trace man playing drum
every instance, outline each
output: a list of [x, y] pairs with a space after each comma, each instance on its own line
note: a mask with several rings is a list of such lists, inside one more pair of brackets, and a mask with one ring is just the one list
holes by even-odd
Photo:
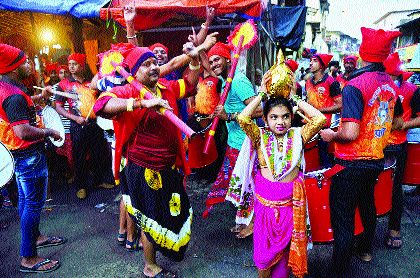
[[[340, 112], [342, 107], [341, 100], [341, 93], [339, 83], [332, 77], [325, 73], [326, 68], [332, 58], [332, 55], [324, 54], [314, 54], [310, 61], [310, 71], [313, 75], [313, 77], [307, 80], [305, 85], [305, 89], [307, 93], [307, 102], [323, 113], [327, 117], [326, 127], [330, 127], [331, 123], [332, 114]], [[328, 144], [320, 139], [319, 144], [320, 161], [323, 168], [330, 167], [332, 163], [328, 153]]]
[[[111, 149], [104, 136], [103, 130], [98, 126], [95, 119], [88, 119], [88, 116], [94, 115], [92, 113], [82, 116], [81, 111], [81, 106], [85, 105], [89, 111], [93, 108], [94, 103], [81, 103], [70, 98], [62, 96], [57, 96], [56, 101], [56, 109], [59, 114], [71, 120], [70, 130], [75, 174], [74, 183], [78, 189], [76, 194], [79, 199], [86, 199], [87, 190], [89, 183], [89, 174], [87, 162], [87, 153], [89, 152], [92, 163], [94, 176], [93, 181], [94, 185], [98, 185], [104, 188], [114, 188], [114, 179], [112, 173], [112, 168]], [[88, 83], [85, 79], [83, 74], [86, 63], [86, 55], [77, 53], [73, 53], [68, 58], [68, 62], [69, 70], [71, 75], [59, 83], [58, 90], [76, 94], [81, 99], [84, 94], [97, 94], [89, 88]], [[70, 110], [68, 112], [63, 106], [66, 101], [69, 103]]]
[[340, 85], [340, 88], [343, 89], [343, 88], [346, 84], [350, 78], [350, 76], [357, 68], [357, 64], [358, 58], [357, 56], [347, 55], [349, 56], [345, 56], [343, 60], [344, 64], [345, 71], [344, 73], [339, 75], [336, 77], [336, 81], [338, 81]]
[[353, 248], [354, 218], [356, 207], [359, 208], [364, 229], [357, 247], [357, 256], [362, 260], [368, 262], [372, 259], [372, 242], [374, 237], [376, 224], [376, 213], [374, 201], [374, 186], [379, 175], [384, 168], [384, 155], [383, 150], [387, 144], [391, 130], [394, 115], [400, 115], [401, 105], [396, 107], [398, 89], [392, 80], [384, 71], [383, 62], [389, 54], [394, 39], [401, 34], [397, 31], [376, 30], [362, 27], [362, 42], [359, 52], [365, 66], [354, 73], [355, 78], [349, 81], [343, 90], [343, 101], [342, 122], [337, 132], [327, 128], [319, 133], [326, 142], [336, 141], [335, 155], [337, 164], [346, 167], [333, 177], [330, 193], [331, 219], [334, 238], [334, 245], [332, 261], [332, 274], [338, 277], [343, 277], [349, 267]]
[[20, 254], [22, 258], [20, 265], [20, 272], [49, 272], [59, 268], [59, 262], [55, 260], [45, 259], [38, 256], [37, 248], [63, 244], [66, 239], [59, 237], [47, 237], [39, 232], [40, 214], [45, 202], [48, 182], [48, 172], [45, 151], [45, 137], [51, 137], [55, 140], [63, 140], [56, 130], [42, 128], [42, 124], [36, 113], [34, 103], [47, 99], [50, 95], [44, 90], [41, 95], [29, 96], [27, 88], [22, 84], [22, 80], [31, 74], [31, 67], [29, 59], [20, 49], [4, 44], [0, 44], [0, 129], [1, 141], [12, 153], [15, 163], [15, 174], [18, 187], [19, 197], [18, 207], [19, 211], [21, 231], [21, 243]]
[[[213, 205], [224, 202], [229, 186], [229, 181], [243, 142], [246, 136], [237, 122], [236, 116], [255, 98], [255, 93], [252, 84], [244, 74], [237, 70], [232, 81], [231, 88], [229, 92], [224, 106], [218, 105], [215, 110], [214, 115], [225, 121], [227, 126], [228, 134], [227, 148], [223, 163], [216, 180], [211, 189], [206, 201], [206, 210], [202, 216], [207, 216]], [[226, 80], [231, 66], [231, 54], [228, 45], [218, 42], [209, 50], [208, 55], [211, 68], [214, 73], [223, 79], [223, 88], [226, 84]], [[238, 237], [243, 238], [252, 234], [253, 228], [253, 223], [244, 218], [244, 222], [248, 222], [247, 228], [241, 229], [237, 227], [231, 231], [239, 232]], [[253, 212], [253, 207], [250, 207], [249, 202], [242, 207], [238, 207], [237, 217], [242, 217], [246, 214], [248, 218], [252, 218]], [[252, 115], [252, 118], [262, 117], [262, 110], [260, 106]]]
[[402, 62], [401, 62], [397, 52], [388, 56], [384, 63], [386, 71], [399, 88], [397, 92], [403, 108], [403, 118], [404, 122], [400, 130], [392, 130], [389, 140], [389, 144], [385, 150], [385, 155], [396, 159], [396, 166], [394, 174], [392, 196], [392, 208], [389, 216], [388, 231], [385, 241], [386, 246], [393, 249], [397, 249], [401, 247], [402, 243], [400, 230], [401, 228], [401, 220], [403, 209], [403, 196], [402, 183], [407, 157], [407, 129], [420, 127], [420, 117], [418, 116], [420, 112], [420, 89], [412, 83], [403, 80], [403, 72], [401, 69]]

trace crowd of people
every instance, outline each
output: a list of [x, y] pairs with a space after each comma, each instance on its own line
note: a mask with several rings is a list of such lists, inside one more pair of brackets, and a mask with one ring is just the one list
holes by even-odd
[[[129, 251], [142, 249], [144, 254], [144, 275], [148, 277], [177, 277], [174, 273], [162, 268], [156, 260], [156, 251], [176, 261], [183, 259], [192, 235], [193, 212], [186, 190], [186, 178], [190, 173], [185, 136], [164, 113], [169, 110], [188, 124], [192, 117], [210, 119], [217, 117], [221, 120], [215, 136], [218, 158], [212, 165], [218, 172], [207, 196], [203, 218], [218, 216], [211, 213], [214, 206], [227, 200], [237, 206], [235, 224], [230, 230], [239, 238], [253, 237], [253, 256], [259, 277], [289, 277], [289, 273], [301, 278], [308, 273], [307, 258], [310, 235], [305, 184], [305, 145], [320, 133], [319, 148], [321, 168], [328, 168], [332, 181], [330, 193], [331, 223], [334, 237], [330, 276], [345, 277], [353, 253], [355, 212], [358, 207], [364, 229], [356, 244], [356, 256], [366, 262], [371, 261], [376, 222], [374, 188], [379, 175], [384, 170], [384, 156], [396, 158], [396, 164], [388, 233], [385, 237], [386, 247], [401, 248], [401, 218], [403, 206], [402, 180], [407, 152], [407, 129], [420, 126], [420, 93], [418, 88], [407, 80], [397, 53], [391, 53], [392, 44], [399, 32], [361, 28], [362, 40], [358, 56], [348, 55], [343, 58], [344, 73], [338, 73], [340, 63], [332, 61], [333, 55], [318, 53], [309, 54], [309, 70], [294, 74], [300, 66], [292, 58], [284, 61], [291, 79], [289, 92], [281, 97], [270, 89], [274, 81], [270, 69], [263, 76], [257, 93], [249, 78], [239, 69], [232, 78], [228, 77], [232, 64], [232, 50], [217, 33], [207, 34], [214, 16], [214, 8], [208, 8], [206, 20], [199, 32], [191, 35], [183, 48], [184, 53], [169, 60], [170, 50], [161, 42], [147, 47], [139, 46], [133, 26], [135, 10], [127, 6], [124, 10], [128, 42], [112, 45], [123, 57], [122, 68], [128, 75], [117, 72], [110, 76], [99, 73], [92, 78], [86, 75], [86, 55], [79, 53], [68, 55], [68, 65], [57, 65], [48, 69], [42, 92], [34, 95], [23, 83], [32, 72], [31, 61], [22, 50], [4, 44], [0, 44], [0, 140], [12, 153], [15, 163], [15, 180], [18, 190], [18, 205], [21, 227], [20, 272], [52, 272], [60, 266], [60, 261], [39, 257], [36, 249], [64, 244], [67, 238], [56, 236], [46, 236], [39, 231], [40, 215], [47, 195], [48, 173], [45, 145], [46, 138], [70, 141], [74, 185], [78, 199], [85, 199], [94, 186], [109, 188], [120, 185], [122, 194], [117, 241]], [[66, 93], [55, 97], [55, 110], [70, 121], [70, 138], [63, 138], [58, 131], [43, 126], [36, 108], [58, 91]], [[113, 120], [115, 143], [115, 161], [113, 165], [110, 145], [96, 121], [97, 116]], [[220, 94], [229, 82], [231, 86], [226, 102], [219, 105]], [[338, 114], [341, 121], [337, 130], [330, 129]], [[88, 99], [87, 107], [81, 107], [79, 99]], [[333, 155], [328, 149], [333, 142], [335, 149]], [[360, 56], [362, 67], [358, 68]]]

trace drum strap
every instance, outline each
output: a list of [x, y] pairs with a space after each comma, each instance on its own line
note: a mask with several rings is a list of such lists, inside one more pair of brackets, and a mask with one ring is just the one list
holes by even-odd
[[344, 169], [345, 167], [339, 164], [335, 164], [333, 167], [323, 173], [324, 179], [330, 179], [330, 178], [338, 173]]

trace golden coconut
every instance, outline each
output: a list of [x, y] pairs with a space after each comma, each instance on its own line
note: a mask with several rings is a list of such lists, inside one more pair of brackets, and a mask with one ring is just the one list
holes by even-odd
[[270, 68], [271, 74], [271, 82], [266, 83], [267, 89], [267, 94], [271, 97], [280, 97], [289, 98], [291, 87], [293, 80], [293, 74], [289, 67], [285, 64], [285, 60], [281, 49], [280, 49], [277, 56], [277, 60], [275, 65]]

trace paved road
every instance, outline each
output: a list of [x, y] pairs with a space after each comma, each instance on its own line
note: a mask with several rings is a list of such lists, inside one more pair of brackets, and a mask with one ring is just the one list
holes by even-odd
[[[75, 196], [75, 191], [62, 182], [52, 188], [51, 199], [42, 214], [41, 230], [48, 235], [58, 235], [68, 237], [68, 242], [64, 245], [41, 249], [39, 255], [60, 260], [62, 266], [56, 271], [48, 274], [27, 276], [37, 277], [141, 277], [143, 265], [141, 252], [130, 253], [115, 243], [118, 225], [118, 204], [115, 200], [119, 189], [98, 189], [90, 194], [86, 200], [80, 201]], [[209, 186], [207, 182], [191, 179], [188, 183], [188, 190], [195, 213], [192, 238], [184, 262], [175, 264], [158, 255], [158, 263], [184, 277], [256, 277], [256, 269], [253, 265], [252, 254], [252, 239], [239, 240], [234, 238], [228, 230], [234, 223], [234, 210], [228, 203], [216, 207], [209, 219], [204, 220], [200, 217], [204, 207], [203, 203]], [[401, 250], [387, 250], [383, 244], [383, 235], [386, 230], [387, 221], [386, 217], [378, 219], [378, 223], [373, 261], [369, 264], [363, 263], [354, 258], [349, 277], [420, 277], [419, 249], [420, 219], [419, 196], [406, 196], [405, 210], [402, 225], [404, 244]], [[1, 260], [0, 277], [23, 277], [24, 275], [18, 272], [20, 233], [19, 235], [18, 215], [16, 209], [0, 209], [0, 256]], [[309, 277], [324, 277], [327, 273], [332, 250], [331, 245], [316, 245], [309, 253]], [[100, 209], [94, 207], [101, 202], [106, 205]]]

